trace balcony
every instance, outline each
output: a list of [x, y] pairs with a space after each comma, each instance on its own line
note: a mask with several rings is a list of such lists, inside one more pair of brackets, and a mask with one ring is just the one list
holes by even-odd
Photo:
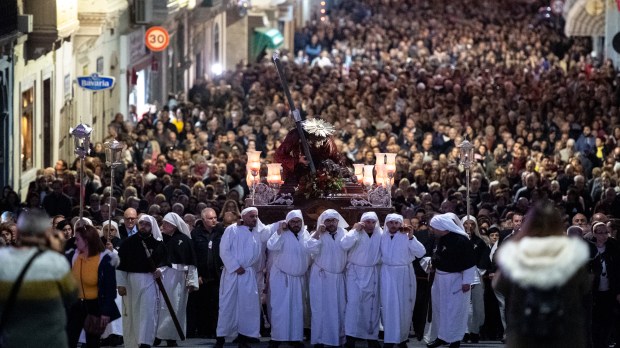
[[29, 35], [26, 44], [26, 59], [36, 59], [42, 55], [46, 54], [52, 50], [56, 41], [68, 38], [79, 29], [78, 12], [78, 0], [24, 0], [23, 14], [33, 14], [33, 31]]

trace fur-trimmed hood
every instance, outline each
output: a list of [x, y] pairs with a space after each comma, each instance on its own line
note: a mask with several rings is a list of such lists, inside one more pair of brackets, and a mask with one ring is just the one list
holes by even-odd
[[563, 236], [551, 236], [542, 238], [526, 237], [518, 241], [506, 241], [498, 252], [498, 263], [502, 272], [513, 281], [524, 287], [531, 286], [542, 289], [548, 289], [564, 285], [589, 259], [589, 250], [584, 240]]
[[115, 251], [111, 251], [107, 249], [105, 251], [101, 253], [100, 259], [104, 259], [102, 258], [106, 255], [109, 255], [111, 259], [110, 258], [110, 263], [112, 267], [116, 268], [120, 263], [120, 259], [117, 252]]

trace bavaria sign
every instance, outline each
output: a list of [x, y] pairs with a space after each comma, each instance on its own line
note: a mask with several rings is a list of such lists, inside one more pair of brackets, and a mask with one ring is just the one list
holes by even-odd
[[77, 80], [79, 87], [89, 90], [96, 91], [104, 90], [109, 89], [113, 87], [115, 82], [115, 78], [108, 76], [101, 76], [96, 73], [88, 76], [81, 76], [77, 77]]

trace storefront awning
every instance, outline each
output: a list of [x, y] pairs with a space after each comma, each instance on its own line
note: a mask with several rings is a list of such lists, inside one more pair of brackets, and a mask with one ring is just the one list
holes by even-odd
[[261, 53], [265, 48], [276, 49], [280, 47], [284, 42], [284, 38], [282, 34], [278, 29], [272, 28], [263, 27], [259, 27], [254, 29], [254, 36], [252, 44], [251, 53], [252, 60], [256, 60]]

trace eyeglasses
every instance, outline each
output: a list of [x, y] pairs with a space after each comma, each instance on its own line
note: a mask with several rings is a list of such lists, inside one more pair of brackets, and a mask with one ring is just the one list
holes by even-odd
[[138, 218], [132, 217], [127, 217], [123, 219], [131, 221], [133, 221], [137, 219]]

